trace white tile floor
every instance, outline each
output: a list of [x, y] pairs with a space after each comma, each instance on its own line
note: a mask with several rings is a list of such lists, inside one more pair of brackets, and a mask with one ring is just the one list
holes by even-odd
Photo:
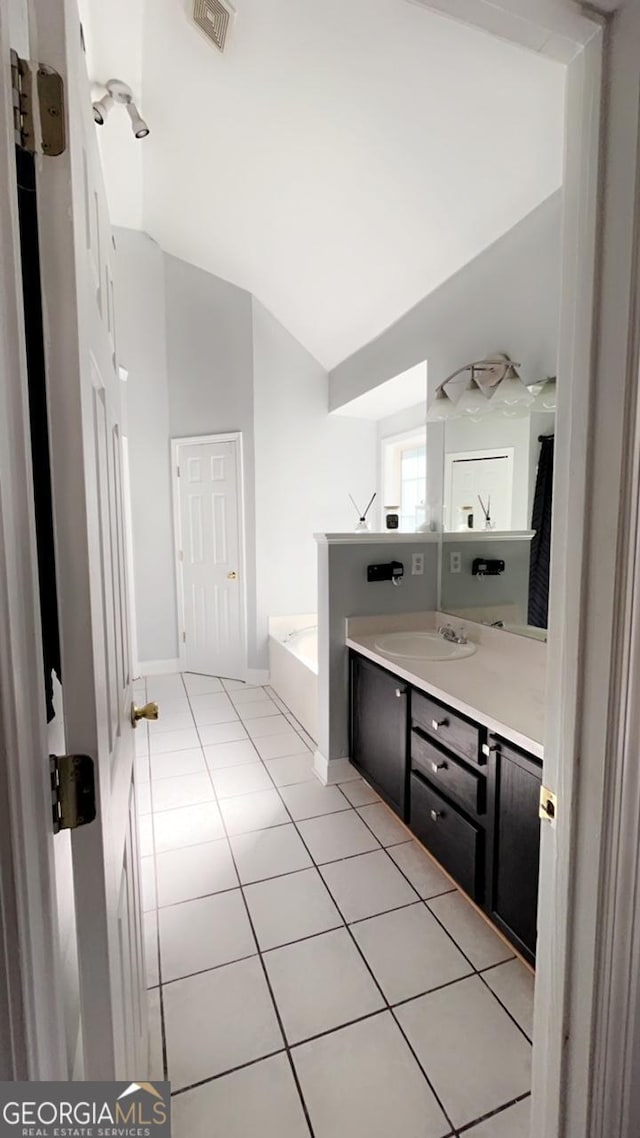
[[525, 1138], [528, 1134], [533, 987], [532, 977], [361, 779], [326, 789], [317, 782], [312, 767], [311, 740], [269, 688], [253, 688], [207, 676], [160, 676], [136, 685], [136, 698], [158, 699], [162, 719], [137, 732], [138, 801], [143, 859], [142, 873], [151, 1029], [151, 1077], [172, 1080], [175, 1138], [254, 1138], [436, 1138]]

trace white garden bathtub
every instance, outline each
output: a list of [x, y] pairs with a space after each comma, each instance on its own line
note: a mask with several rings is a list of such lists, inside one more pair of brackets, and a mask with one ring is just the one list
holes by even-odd
[[294, 616], [270, 618], [269, 629], [270, 684], [312, 738], [317, 742], [318, 732], [317, 684], [318, 671], [317, 614], [304, 614]]

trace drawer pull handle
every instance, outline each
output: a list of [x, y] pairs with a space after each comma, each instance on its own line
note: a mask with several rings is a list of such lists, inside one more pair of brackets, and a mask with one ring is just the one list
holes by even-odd
[[407, 690], [406, 687], [399, 687], [395, 689], [395, 694], [397, 698], [401, 698], [405, 695]]
[[442, 813], [434, 809], [430, 810], [430, 816], [432, 821], [436, 822], [442, 817]]
[[447, 770], [448, 765], [444, 760], [439, 762], [431, 762], [431, 768], [432, 772], [437, 773], [441, 770]]
[[437, 731], [440, 728], [449, 726], [449, 721], [445, 718], [439, 720], [432, 720], [431, 725], [433, 730]]

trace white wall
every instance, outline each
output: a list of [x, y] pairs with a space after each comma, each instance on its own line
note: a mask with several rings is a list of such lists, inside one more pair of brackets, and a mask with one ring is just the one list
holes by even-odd
[[[330, 763], [349, 756], [348, 653], [345, 643], [346, 617], [358, 616], [435, 611], [438, 601], [438, 543], [425, 541], [417, 534], [415, 542], [394, 543], [392, 537], [380, 542], [360, 542], [354, 537], [354, 542], [334, 544], [320, 542], [317, 547], [319, 575], [318, 682], [318, 748], [320, 755]], [[389, 582], [367, 582], [367, 565], [393, 561], [401, 561], [406, 569], [401, 587], [395, 587]], [[410, 570], [414, 552], [424, 555], [424, 575], [413, 575]]]
[[243, 290], [164, 253], [145, 233], [116, 229], [119, 271], [118, 298], [119, 363], [130, 371], [126, 386], [131, 485], [136, 620], [139, 662], [174, 660], [178, 654], [170, 452], [170, 438], [241, 430], [244, 444], [249, 668], [267, 668], [268, 617], [316, 610], [317, 603], [315, 531], [352, 530], [355, 518], [347, 494], [365, 500], [376, 487], [376, 423], [328, 415], [328, 374], [265, 309]]
[[130, 229], [115, 229], [118, 274], [116, 294], [119, 363], [129, 371], [126, 387], [127, 424], [129, 447], [135, 588], [134, 607], [136, 622], [139, 661], [174, 660], [177, 655], [177, 627], [169, 448], [170, 427], [165, 318], [165, 260], [162, 249], [145, 234]]
[[244, 480], [244, 502], [246, 529], [246, 570], [248, 663], [251, 668], [263, 666], [257, 662], [256, 631], [256, 569], [253, 371], [251, 295], [244, 290], [174, 257], [165, 255], [167, 364], [169, 403], [169, 429], [171, 438], [241, 431], [243, 436]]
[[556, 192], [519, 223], [384, 332], [330, 373], [330, 407], [337, 407], [426, 358], [430, 392], [460, 365], [502, 350], [522, 365], [520, 370], [525, 382], [532, 383], [556, 372], [560, 292], [561, 191]]
[[348, 494], [364, 504], [376, 488], [377, 431], [375, 422], [328, 415], [328, 376], [324, 369], [255, 298], [253, 302], [253, 349], [255, 428], [257, 617], [259, 667], [266, 667], [267, 617], [317, 611], [317, 555], [313, 532], [353, 530], [355, 518]]

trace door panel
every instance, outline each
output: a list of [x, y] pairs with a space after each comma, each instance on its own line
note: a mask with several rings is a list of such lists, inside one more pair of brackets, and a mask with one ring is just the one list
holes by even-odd
[[353, 654], [351, 658], [351, 687], [352, 717], [351, 761], [404, 820], [407, 815], [408, 737], [408, 688], [402, 681], [362, 657]]
[[181, 584], [181, 605], [183, 620], [183, 661], [188, 671], [243, 678], [246, 671], [243, 602], [243, 575], [241, 529], [242, 479], [240, 440], [232, 439], [175, 442], [175, 449], [179, 473], [176, 500], [176, 526], [179, 549], [178, 571]]
[[85, 1079], [123, 1078], [147, 1068], [147, 1043], [133, 760], [133, 731], [130, 721], [131, 687], [121, 463], [122, 388], [116, 363], [113, 292], [115, 249], [108, 215], [75, 0], [31, 0], [38, 55], [63, 76], [66, 96], [67, 148], [61, 157], [40, 159], [37, 172], [52, 466], [55, 541], [59, 575], [59, 599], [66, 748], [71, 752], [90, 754], [96, 767], [97, 819], [71, 834]]
[[489, 795], [491, 806], [491, 856], [488, 904], [490, 915], [532, 963], [535, 959], [537, 934], [537, 919], [540, 837], [539, 803], [542, 769], [537, 761], [493, 736], [489, 764]]

